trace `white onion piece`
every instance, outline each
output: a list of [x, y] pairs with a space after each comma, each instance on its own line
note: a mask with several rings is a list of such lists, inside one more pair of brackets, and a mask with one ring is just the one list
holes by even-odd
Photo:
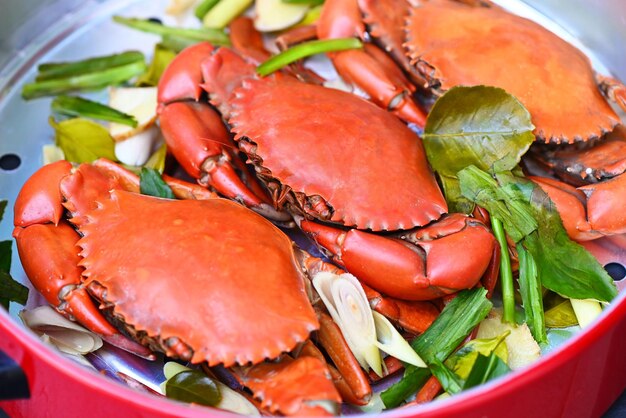
[[590, 300], [570, 299], [571, 304], [578, 321], [580, 327], [584, 329], [596, 319], [602, 312], [602, 305], [598, 302], [594, 300]]
[[427, 366], [421, 358], [391, 323], [388, 319], [376, 311], [372, 311], [377, 335], [377, 345], [380, 350], [402, 361], [418, 367], [426, 368]]
[[111, 87], [109, 90], [109, 106], [117, 110], [135, 117], [139, 124], [134, 128], [123, 124], [113, 123], [109, 124], [109, 132], [115, 141], [122, 141], [135, 135], [147, 129], [155, 124], [157, 117], [157, 87]]
[[380, 377], [383, 373], [382, 366], [382, 359], [377, 344], [375, 327], [371, 309], [363, 289], [357, 279], [350, 274], [337, 275], [326, 272], [320, 272], [313, 277], [313, 284], [333, 319], [340, 329], [350, 349], [361, 366], [366, 370], [373, 369]]
[[46, 305], [34, 309], [21, 311], [19, 315], [25, 325], [38, 334], [43, 341], [53, 345], [63, 352], [73, 355], [82, 355], [96, 350], [103, 346], [102, 339], [97, 335], [77, 324], [68, 320], [52, 308]]
[[154, 151], [161, 143], [160, 130], [155, 125], [123, 141], [115, 142], [115, 154], [118, 160], [125, 164], [135, 166], [141, 166], [146, 163]]
[[45, 165], [59, 161], [64, 160], [65, 156], [63, 150], [57, 146], [52, 144], [42, 146], [43, 162], [44, 166]]
[[170, 0], [165, 12], [170, 15], [174, 16], [178, 16], [190, 10], [192, 6], [194, 6], [197, 2], [197, 0]]
[[305, 4], [292, 4], [286, 3], [281, 0], [256, 0], [255, 7], [256, 17], [254, 21], [254, 26], [258, 31], [265, 32], [270, 32], [285, 29], [301, 21], [310, 7]]

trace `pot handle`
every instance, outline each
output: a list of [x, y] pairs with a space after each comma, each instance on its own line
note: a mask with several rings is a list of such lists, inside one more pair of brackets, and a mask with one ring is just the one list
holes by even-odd
[[0, 382], [3, 382], [0, 386], [0, 400], [19, 399], [30, 398], [30, 392], [27, 378], [23, 370], [17, 363], [1, 350], [0, 351]]

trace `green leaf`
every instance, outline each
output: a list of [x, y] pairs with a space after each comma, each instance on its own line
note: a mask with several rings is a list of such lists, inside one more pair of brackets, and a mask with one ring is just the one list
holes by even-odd
[[196, 8], [194, 11], [194, 15], [201, 21], [202, 21], [204, 17], [219, 1], [220, 0], [203, 0]]
[[163, 73], [167, 67], [176, 56], [176, 52], [160, 43], [155, 45], [153, 57], [150, 65], [145, 73], [141, 75], [137, 81], [137, 85], [142, 87], [149, 86], [157, 86]]
[[198, 42], [206, 41], [216, 45], [230, 45], [230, 40], [223, 30], [204, 28], [199, 29], [181, 28], [166, 26], [156, 22], [151, 21], [147, 19], [129, 18], [114, 15], [113, 20], [116, 22], [134, 29], [163, 36], [167, 36], [171, 35], [184, 38]]
[[[439, 316], [424, 333], [417, 337], [411, 344], [413, 348], [429, 366], [437, 362], [443, 362], [487, 315], [492, 308], [492, 304], [486, 297], [487, 289], [473, 289], [459, 292], [455, 298], [449, 302]], [[419, 389], [421, 380], [416, 377], [415, 373], [416, 367], [406, 365], [404, 377], [400, 381], [383, 392], [383, 399], [387, 407], [393, 407], [398, 405], [410, 395]]]
[[465, 87], [453, 87], [437, 100], [428, 117], [423, 136], [423, 140], [429, 162], [440, 177], [446, 177], [444, 192], [449, 205], [466, 213], [470, 212], [468, 202], [457, 193], [447, 193], [457, 191], [459, 186], [453, 186], [458, 172], [468, 166], [473, 165], [485, 171], [495, 172], [513, 169], [534, 140], [533, 129], [529, 113], [517, 99], [500, 88], [483, 86]]
[[338, 51], [353, 49], [359, 49], [363, 47], [362, 42], [356, 38], [338, 38], [336, 39], [329, 39], [304, 42], [294, 46], [270, 58], [257, 67], [257, 74], [261, 76], [266, 76], [300, 59], [317, 54]]
[[7, 200], [1, 200], [0, 203], [0, 221], [1, 221], [4, 215], [4, 213], [6, 209], [8, 202]]
[[38, 66], [38, 74], [35, 81], [43, 81], [52, 79], [65, 78], [82, 74], [98, 72], [112, 68], [135, 63], [144, 63], [144, 56], [141, 52], [135, 51], [128, 51], [123, 53], [105, 56], [91, 58], [84, 60], [71, 62], [51, 63], [45, 63]]
[[446, 361], [445, 365], [463, 380], [467, 379], [470, 374], [479, 355], [488, 356], [493, 353], [506, 363], [508, 360], [508, 350], [505, 341], [506, 337], [511, 333], [507, 331], [500, 335], [494, 338], [484, 339], [477, 339], [470, 341], [461, 348]]
[[526, 317], [526, 321], [533, 337], [538, 343], [545, 343], [547, 339], [544, 314], [542, 288], [536, 264], [531, 254], [526, 251], [522, 245], [517, 245], [517, 249], [519, 260], [519, 275], [518, 279], [522, 301]]
[[12, 240], [6, 240], [4, 241], [0, 241], [0, 271], [5, 271], [3, 272], [10, 273], [12, 254]]
[[28, 298], [28, 293], [29, 289], [16, 281], [12, 278], [8, 271], [0, 270], [0, 303], [5, 309], [9, 310], [9, 303], [12, 301], [25, 305]]
[[569, 299], [565, 299], [563, 298], [561, 303], [560, 303], [545, 311], [545, 325], [550, 328], [565, 328], [578, 325], [578, 320]]
[[431, 375], [431, 371], [426, 368], [413, 368], [409, 371], [405, 371], [403, 378], [398, 382], [380, 394], [382, 401], [387, 409], [396, 407], [413, 394], [414, 394], [424, 385]]
[[175, 399], [183, 402], [192, 403], [208, 406], [216, 406], [221, 400], [221, 394], [216, 382], [201, 372], [196, 370], [183, 371], [168, 379], [165, 385], [165, 393], [168, 398]]
[[462, 193], [468, 198], [488, 210], [490, 214], [503, 222], [506, 232], [516, 242], [521, 242], [524, 248], [532, 255], [537, 267], [539, 282], [545, 287], [564, 296], [575, 299], [592, 299], [604, 302], [612, 300], [617, 294], [617, 290], [611, 278], [595, 258], [580, 245], [569, 239], [553, 203], [542, 189], [529, 180], [506, 172], [496, 173], [496, 179], [475, 167], [471, 166], [459, 172]]
[[60, 95], [55, 98], [51, 105], [52, 111], [64, 115], [76, 117], [84, 117], [98, 120], [115, 122], [133, 127], [138, 126], [135, 117], [119, 111], [108, 106], [89, 100], [79, 97]]
[[26, 100], [47, 96], [51, 96], [78, 91], [93, 90], [97, 90], [122, 83], [146, 71], [146, 67], [145, 62], [141, 61], [115, 67], [108, 68], [100, 71], [68, 76], [64, 78], [57, 78], [25, 84], [22, 90], [22, 97]]
[[440, 383], [445, 392], [451, 394], [455, 394], [461, 391], [463, 387], [463, 381], [453, 372], [440, 361], [434, 361], [430, 366], [430, 370]]
[[463, 389], [465, 390], [485, 383], [486, 382], [495, 379], [504, 375], [511, 371], [504, 361], [498, 357], [495, 353], [490, 354], [492, 355], [486, 356], [479, 354], [469, 375], [465, 382]]
[[169, 186], [165, 182], [157, 170], [150, 168], [143, 167], [140, 176], [140, 190], [141, 194], [157, 197], [172, 199], [175, 199], [175, 195]]
[[148, 160], [144, 165], [145, 168], [149, 168], [157, 170], [161, 175], [164, 171], [167, 154], [167, 144], [163, 143], [158, 150], [153, 153]]
[[48, 121], [55, 131], [55, 141], [57, 146], [62, 149], [67, 160], [75, 163], [92, 162], [97, 159], [103, 157], [115, 161], [114, 142], [106, 129], [102, 126], [94, 122], [84, 119], [78, 118], [62, 121], [57, 123], [52, 117]]

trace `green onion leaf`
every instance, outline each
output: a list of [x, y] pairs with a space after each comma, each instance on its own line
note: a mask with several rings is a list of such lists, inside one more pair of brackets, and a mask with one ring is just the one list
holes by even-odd
[[341, 39], [318, 40], [306, 42], [294, 46], [272, 57], [257, 67], [257, 73], [261, 76], [266, 76], [300, 59], [317, 54], [338, 51], [353, 49], [358, 49], [363, 47], [362, 42], [356, 38], [339, 38]]
[[53, 112], [64, 115], [78, 117], [84, 117], [92, 119], [115, 122], [133, 127], [137, 127], [137, 122], [134, 117], [105, 105], [79, 97], [60, 95], [55, 98], [51, 105]]
[[194, 12], [195, 16], [201, 21], [202, 21], [204, 17], [219, 1], [220, 0], [203, 0], [196, 8]]
[[398, 382], [380, 394], [382, 401], [387, 409], [396, 407], [399, 405], [412, 395], [414, 394], [424, 385], [431, 375], [431, 371], [426, 368], [413, 368], [409, 371], [405, 371], [403, 378]]
[[503, 321], [513, 324], [515, 323], [515, 302], [513, 278], [506, 236], [502, 223], [498, 218], [491, 216], [492, 229], [500, 248], [501, 255], [500, 262], [500, 278], [504, 311], [503, 316]]
[[78, 118], [62, 121], [57, 123], [52, 117], [48, 121], [55, 131], [55, 141], [57, 146], [63, 150], [66, 160], [76, 163], [89, 163], [94, 161], [99, 158], [106, 158], [116, 162], [114, 149], [115, 145], [113, 140], [106, 129], [101, 125], [86, 119]]
[[216, 382], [201, 372], [196, 370], [189, 370], [180, 372], [166, 381], [165, 388], [166, 397], [188, 403], [194, 403], [207, 406], [215, 406], [221, 401], [221, 394]]
[[509, 373], [511, 370], [502, 359], [497, 356], [495, 352], [487, 356], [482, 354], [478, 354], [476, 361], [463, 387], [464, 390], [480, 385]]
[[158, 170], [151, 168], [143, 167], [140, 176], [140, 190], [141, 194], [157, 197], [171, 199], [175, 199], [175, 195], [171, 189], [162, 178]]
[[547, 342], [547, 337], [545, 325], [542, 291], [541, 283], [538, 274], [536, 264], [531, 254], [519, 243], [517, 249], [519, 260], [519, 274], [518, 281], [522, 298], [522, 302], [526, 317], [526, 321], [532, 334], [534, 339], [539, 343], [543, 343]]
[[459, 392], [463, 389], [463, 381], [452, 371], [441, 362], [437, 360], [430, 365], [430, 369], [432, 373], [437, 379], [446, 393], [455, 394]]
[[[453, 300], [449, 302], [439, 316], [424, 333], [417, 337], [411, 344], [413, 348], [430, 367], [437, 362], [442, 363], [487, 315], [492, 308], [492, 304], [486, 297], [487, 289], [476, 289], [460, 291]], [[383, 392], [381, 396], [387, 408], [398, 406], [406, 398], [405, 393], [414, 394], [423, 383], [421, 379], [417, 379], [422, 375], [414, 375], [415, 370], [423, 370], [410, 365], [405, 368], [405, 374], [400, 381]]]
[[84, 60], [72, 62], [50, 63], [45, 63], [38, 66], [38, 74], [35, 81], [44, 81], [54, 79], [65, 78], [82, 74], [98, 72], [112, 68], [137, 63], [144, 62], [144, 56], [141, 52], [135, 51], [128, 51], [123, 53], [105, 56], [91, 58]]
[[68, 76], [65, 78], [56, 78], [43, 81], [38, 81], [24, 85], [22, 92], [22, 97], [26, 100], [47, 96], [51, 96], [71, 92], [87, 90], [98, 90], [113, 85], [117, 85], [143, 73], [146, 69], [146, 64], [142, 61], [110, 68], [95, 72]]
[[199, 42], [206, 41], [216, 45], [230, 45], [229, 37], [221, 30], [205, 28], [200, 29], [180, 28], [166, 26], [146, 19], [131, 18], [127, 18], [119, 16], [114, 16], [113, 19], [116, 22], [134, 29], [163, 36], [170, 35], [185, 38]]

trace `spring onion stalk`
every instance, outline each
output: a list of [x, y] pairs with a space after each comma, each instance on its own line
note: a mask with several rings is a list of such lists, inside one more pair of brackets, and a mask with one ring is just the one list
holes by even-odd
[[133, 127], [137, 127], [137, 120], [132, 116], [102, 104], [79, 97], [60, 95], [53, 100], [51, 107], [54, 112], [68, 116], [83, 117], [99, 120], [114, 122]]
[[515, 305], [513, 279], [510, 259], [508, 251], [507, 241], [502, 222], [498, 219], [492, 216], [491, 221], [492, 229], [500, 247], [501, 252], [500, 271], [500, 275], [502, 291], [503, 307], [503, 321], [508, 323], [515, 324]]
[[206, 41], [218, 45], [229, 45], [230, 43], [228, 36], [223, 31], [214, 29], [204, 28], [200, 29], [182, 28], [171, 27], [147, 20], [135, 18], [127, 18], [119, 16], [114, 16], [113, 19], [116, 22], [134, 29], [163, 36], [171, 35], [201, 42]]
[[602, 312], [602, 308], [600, 303], [593, 300], [589, 300], [571, 299], [571, 304], [578, 320], [580, 327], [584, 329], [596, 319]]
[[521, 295], [527, 323], [535, 340], [540, 343], [547, 342], [547, 338], [543, 305], [542, 289], [535, 262], [531, 254], [519, 243], [517, 247], [520, 268], [518, 281], [519, 281]]
[[110, 68], [100, 71], [61, 78], [42, 81], [38, 81], [24, 85], [22, 92], [22, 97], [26, 100], [47, 96], [51, 96], [70, 92], [86, 90], [98, 90], [112, 85], [119, 84], [141, 74], [146, 71], [146, 63], [142, 61], [116, 67]]
[[300, 59], [317, 54], [331, 52], [362, 48], [363, 44], [359, 39], [353, 38], [338, 38], [340, 39], [319, 40], [311, 41], [299, 44], [280, 53], [272, 57], [257, 67], [257, 74], [261, 76], [266, 76]]
[[221, 29], [225, 27], [238, 16], [243, 13], [246, 9], [252, 5], [253, 0], [220, 0], [217, 4], [213, 6], [203, 18], [203, 26], [206, 28]]
[[35, 81], [44, 81], [54, 79], [65, 78], [82, 74], [98, 72], [115, 67], [123, 66], [144, 61], [144, 56], [141, 52], [135, 51], [128, 51], [123, 53], [105, 56], [91, 58], [84, 60], [72, 62], [49, 63], [45, 63], [38, 66], [38, 74]]
[[220, 0], [203, 0], [196, 8], [194, 12], [195, 16], [202, 21], [204, 17], [219, 1]]
[[324, 0], [280, 0], [284, 3], [291, 4], [299, 4], [303, 5], [316, 6], [320, 5], [324, 3]]

